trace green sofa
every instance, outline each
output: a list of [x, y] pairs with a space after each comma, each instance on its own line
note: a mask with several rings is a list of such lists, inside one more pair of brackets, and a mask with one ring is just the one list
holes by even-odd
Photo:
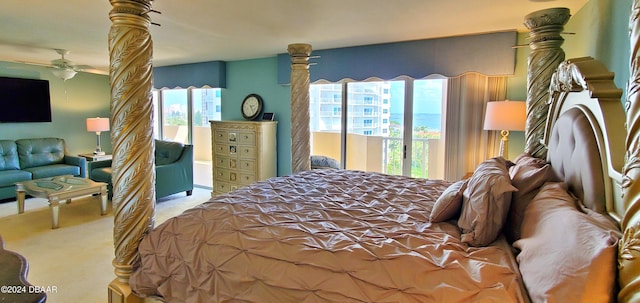
[[66, 147], [64, 139], [58, 138], [32, 138], [28, 139], [8, 140], [0, 140], [0, 199], [16, 198], [15, 183], [35, 179], [64, 175], [70, 175], [82, 177], [86, 177], [86, 159], [79, 156], [66, 155]]
[[[185, 191], [187, 196], [191, 196], [193, 189], [193, 145], [179, 143], [169, 141], [155, 140], [155, 162], [156, 180], [155, 187], [157, 199], [180, 192]], [[112, 198], [112, 185], [111, 180], [112, 175], [111, 160], [104, 161], [89, 162], [89, 178], [95, 181], [108, 183], [109, 198]]]

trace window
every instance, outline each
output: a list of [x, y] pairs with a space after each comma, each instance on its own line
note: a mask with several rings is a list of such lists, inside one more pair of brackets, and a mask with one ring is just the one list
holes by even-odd
[[211, 134], [209, 120], [221, 120], [221, 90], [217, 88], [190, 88], [188, 89], [168, 89], [156, 90], [152, 92], [154, 108], [154, 137], [158, 139], [173, 141], [194, 145], [194, 184], [208, 187], [212, 186], [211, 173], [212, 169], [210, 151], [198, 152], [198, 149], [210, 149]]
[[[447, 79], [437, 79], [417, 80], [409, 79], [400, 81], [350, 82], [335, 84], [311, 84], [310, 89], [310, 101], [312, 141], [312, 154], [329, 156], [340, 161], [345, 168], [380, 172], [392, 174], [402, 174], [416, 177], [443, 178], [444, 162], [442, 158], [444, 143], [440, 134], [443, 123], [442, 109], [444, 105]], [[336, 97], [339, 91], [341, 107], [332, 107], [332, 117], [324, 117], [315, 114], [322, 111], [321, 99], [315, 98], [322, 91], [332, 91]], [[405, 118], [405, 109], [411, 109], [412, 115]], [[405, 89], [412, 89], [414, 94], [405, 95]], [[374, 100], [384, 100], [378, 104]]]

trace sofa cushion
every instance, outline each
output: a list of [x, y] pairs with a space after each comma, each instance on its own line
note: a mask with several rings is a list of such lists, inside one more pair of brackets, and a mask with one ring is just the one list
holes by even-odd
[[174, 162], [178, 160], [182, 154], [184, 148], [184, 144], [177, 142], [155, 140], [155, 163], [157, 166], [169, 164]]
[[34, 167], [27, 168], [23, 170], [33, 173], [33, 179], [37, 179], [58, 176], [64, 175], [68, 175], [79, 176], [80, 174], [80, 167], [72, 165], [62, 164], [52, 164], [54, 165], [49, 165]]
[[11, 140], [0, 140], [0, 170], [15, 170], [20, 169], [19, 165], [17, 147], [15, 142]]
[[20, 165], [21, 169], [63, 163], [65, 151], [65, 143], [63, 139], [57, 138], [37, 138], [33, 139], [22, 139], [16, 140], [16, 142], [19, 158]]
[[13, 170], [4, 170], [0, 172], [0, 187], [6, 187], [13, 186], [17, 182], [26, 181], [32, 179], [32, 175], [29, 171]]

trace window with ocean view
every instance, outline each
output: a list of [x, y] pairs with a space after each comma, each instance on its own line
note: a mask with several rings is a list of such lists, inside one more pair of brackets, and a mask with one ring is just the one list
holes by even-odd
[[[444, 105], [446, 86], [446, 79], [432, 79], [359, 82], [328, 84], [311, 84], [310, 89], [310, 99], [312, 143], [312, 154], [329, 156], [342, 162], [345, 168], [362, 170], [426, 178], [442, 178], [444, 166], [442, 158], [443, 138], [441, 134], [443, 122], [442, 109]], [[331, 108], [326, 110], [323, 96], [332, 96]], [[343, 96], [346, 90], [346, 100], [336, 100], [336, 96]], [[406, 97], [405, 89], [412, 89], [414, 93]], [[335, 101], [340, 101], [341, 107], [337, 110]], [[407, 112], [413, 113], [407, 117]]]

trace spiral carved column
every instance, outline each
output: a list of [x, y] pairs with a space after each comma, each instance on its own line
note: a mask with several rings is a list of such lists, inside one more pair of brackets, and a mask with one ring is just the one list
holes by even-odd
[[623, 169], [623, 181], [622, 185], [623, 197], [623, 202], [627, 207], [621, 226], [623, 237], [619, 245], [618, 263], [620, 292], [618, 298], [618, 302], [640, 302], [640, 19], [640, 0], [634, 0], [632, 5], [630, 19], [630, 53], [631, 57], [630, 68], [630, 76], [627, 88], [627, 99], [625, 106], [627, 112], [626, 125], [627, 129], [625, 165]]
[[155, 184], [152, 93], [152, 40], [149, 31], [150, 19], [147, 14], [151, 9], [151, 0], [110, 0], [112, 7], [109, 16], [112, 22], [109, 35], [111, 102], [111, 119], [112, 123], [111, 140], [113, 149], [112, 174], [113, 193], [115, 258], [113, 262], [116, 279], [111, 282], [108, 290], [109, 302], [140, 302], [140, 298], [132, 294], [128, 282], [130, 275], [139, 262], [137, 248], [142, 238], [154, 225]]
[[525, 131], [525, 152], [539, 158], [546, 159], [546, 148], [541, 142], [545, 132], [545, 125], [548, 114], [549, 87], [552, 75], [556, 70], [560, 63], [564, 61], [565, 55], [561, 47], [564, 41], [561, 35], [565, 25], [571, 16], [568, 8], [552, 8], [534, 12], [525, 16], [525, 25], [530, 31], [530, 44], [531, 52], [528, 59], [527, 92], [527, 121]]
[[310, 106], [309, 87], [310, 83], [309, 66], [308, 62], [312, 49], [311, 45], [307, 44], [289, 44], [288, 49], [291, 59], [291, 76], [290, 80], [291, 84], [291, 133], [292, 155], [292, 169], [293, 173], [308, 170], [310, 169], [310, 117], [309, 110]]

